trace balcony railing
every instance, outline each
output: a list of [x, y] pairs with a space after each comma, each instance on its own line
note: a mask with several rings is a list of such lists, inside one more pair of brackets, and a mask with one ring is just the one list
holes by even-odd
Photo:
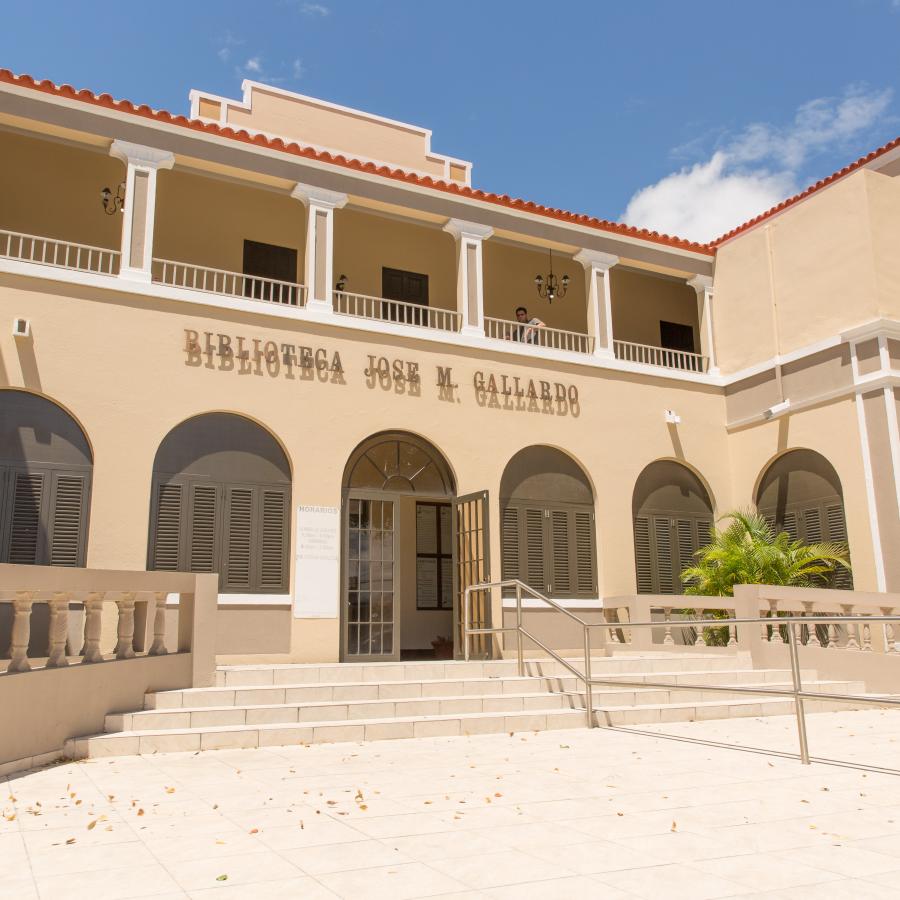
[[160, 284], [245, 299], [253, 299], [287, 306], [302, 307], [305, 302], [306, 288], [300, 284], [252, 275], [222, 270], [162, 259], [153, 259], [152, 282]]
[[95, 274], [116, 275], [119, 270], [119, 251], [8, 231], [0, 231], [0, 257]]
[[618, 340], [613, 340], [615, 357], [620, 360], [661, 367], [701, 373], [706, 371], [708, 359], [699, 354]]
[[594, 348], [594, 338], [586, 334], [543, 326], [532, 326], [516, 321], [485, 317], [485, 333], [486, 337], [520, 342], [530, 345], [587, 354], [593, 353]]
[[420, 305], [412, 303], [338, 291], [333, 291], [333, 306], [335, 313], [354, 317], [393, 322], [436, 330], [451, 331], [459, 331], [460, 315], [457, 311]]

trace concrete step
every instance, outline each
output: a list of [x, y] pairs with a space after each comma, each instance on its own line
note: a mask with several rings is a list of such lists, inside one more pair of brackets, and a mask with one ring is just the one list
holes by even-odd
[[[513, 659], [486, 661], [444, 661], [369, 663], [291, 664], [220, 666], [217, 672], [217, 686], [252, 686], [313, 683], [455, 679], [486, 677], [499, 677], [516, 674], [517, 662]], [[698, 670], [715, 671], [750, 667], [749, 654], [698, 653], [677, 654], [619, 655], [592, 658], [592, 666], [598, 671], [621, 672], [683, 671]], [[556, 660], [526, 660], [526, 675], [563, 675], [568, 671]], [[584, 658], [575, 656], [569, 661], [580, 670]]]
[[[371, 681], [309, 682], [188, 689], [152, 693], [145, 696], [145, 709], [217, 707], [336, 701], [368, 701], [445, 696], [552, 691], [570, 691], [578, 689], [578, 680], [573, 676], [527, 676], [521, 679], [515, 673], [488, 677], [474, 677]], [[593, 671], [594, 677], [617, 681], [653, 681], [662, 683], [737, 684], [790, 680], [790, 673], [781, 669], [756, 670], [745, 668], [734, 670], [629, 672], [625, 673]], [[804, 669], [804, 681], [815, 679], [815, 672]]]
[[[454, 713], [509, 712], [584, 707], [584, 697], [572, 678], [567, 690], [512, 693], [477, 694], [350, 701], [335, 700], [262, 704], [232, 704], [217, 706], [191, 706], [152, 708], [140, 712], [108, 715], [104, 723], [107, 732], [270, 724], [330, 720], [381, 719], [416, 716], [433, 716]], [[633, 707], [744, 698], [747, 694], [687, 689], [636, 688], [627, 690], [595, 686], [593, 696], [595, 706], [609, 707], [624, 706]], [[863, 684], [847, 681], [809, 681], [808, 690], [833, 693], [864, 692]], [[790, 689], [790, 681], [758, 680], [744, 683], [740, 686]]]
[[[584, 708], [508, 712], [452, 713], [435, 715], [361, 719], [350, 721], [322, 721], [147, 730], [95, 735], [66, 741], [65, 753], [72, 758], [78, 758], [217, 749], [231, 749], [347, 741], [366, 741], [433, 736], [521, 732], [585, 727]], [[793, 701], [788, 698], [758, 698], [738, 699], [720, 698], [716, 700], [642, 706], [594, 706], [594, 720], [597, 725], [619, 726], [744, 716], [784, 715], [794, 713]], [[817, 712], [851, 708], [849, 704], [835, 701], [816, 703]]]

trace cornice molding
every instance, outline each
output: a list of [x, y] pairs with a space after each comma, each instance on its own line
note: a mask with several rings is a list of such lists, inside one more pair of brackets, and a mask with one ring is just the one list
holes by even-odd
[[170, 169], [174, 166], [175, 158], [172, 152], [123, 141], [117, 139], [112, 142], [109, 149], [110, 156], [120, 159], [128, 165], [133, 165], [141, 168], [152, 169]]

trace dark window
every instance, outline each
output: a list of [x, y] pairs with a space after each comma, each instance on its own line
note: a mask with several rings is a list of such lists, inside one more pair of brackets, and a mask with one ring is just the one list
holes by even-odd
[[452, 512], [450, 503], [416, 503], [416, 605], [419, 610], [436, 609], [453, 609], [452, 532]]
[[[291, 305], [296, 305], [298, 300], [296, 284], [297, 280], [297, 250], [245, 239], [243, 251], [243, 272], [247, 277], [244, 281], [244, 296]], [[273, 280], [277, 282], [285, 282], [289, 284], [273, 284]]]
[[[382, 271], [382, 297], [386, 300], [393, 300], [424, 307], [428, 307], [428, 275], [415, 273], [385, 267]], [[425, 320], [426, 313], [397, 304], [387, 303], [384, 308], [384, 318], [409, 324], [421, 325]]]
[[662, 348], [693, 353], [695, 349], [693, 328], [689, 325], [664, 321], [660, 321], [660, 344]]

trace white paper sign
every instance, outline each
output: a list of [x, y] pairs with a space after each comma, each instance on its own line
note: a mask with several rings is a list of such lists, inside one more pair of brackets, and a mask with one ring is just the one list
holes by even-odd
[[339, 613], [339, 569], [340, 513], [337, 507], [311, 506], [299, 506], [297, 510], [297, 534], [295, 576], [294, 618], [336, 618]]

